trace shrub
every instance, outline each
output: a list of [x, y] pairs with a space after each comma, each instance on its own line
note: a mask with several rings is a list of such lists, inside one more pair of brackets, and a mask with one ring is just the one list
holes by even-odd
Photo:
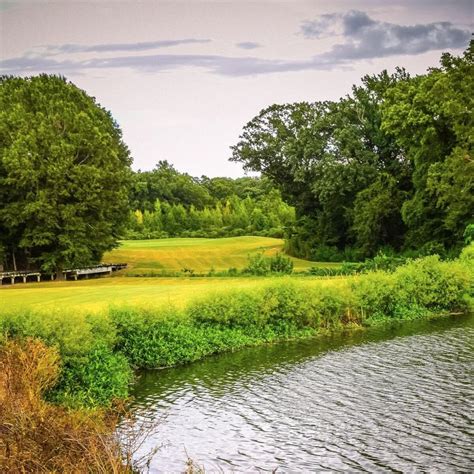
[[438, 256], [434, 255], [412, 261], [394, 271], [395, 283], [395, 291], [398, 303], [407, 307], [414, 306], [423, 307], [430, 310], [454, 311], [464, 309], [464, 295], [469, 293], [472, 276], [466, 268], [458, 261], [441, 262]]
[[45, 402], [41, 396], [56, 383], [60, 370], [60, 359], [57, 350], [47, 347], [38, 340], [27, 339], [22, 341], [7, 341], [0, 349], [0, 472], [104, 472], [127, 473], [133, 472], [132, 467], [123, 463], [124, 454], [114, 433], [117, 416], [103, 410], [72, 410]]
[[270, 271], [270, 266], [269, 261], [261, 252], [256, 254], [248, 257], [248, 264], [245, 270], [245, 272], [249, 273], [253, 275], [262, 276], [267, 275]]
[[114, 352], [108, 347], [100, 344], [84, 355], [71, 358], [66, 358], [57, 384], [49, 395], [50, 399], [60, 402], [68, 406], [93, 406], [98, 405], [105, 406], [110, 405], [112, 400], [123, 399], [128, 396], [128, 386], [132, 379], [132, 373], [129, 363], [123, 354]]
[[380, 271], [365, 275], [356, 280], [351, 283], [351, 287], [354, 295], [356, 304], [362, 321], [369, 319], [384, 319], [388, 317], [393, 317], [397, 298], [395, 291], [395, 278], [391, 275]]
[[262, 326], [265, 322], [260, 311], [261, 301], [261, 295], [257, 292], [241, 292], [231, 292], [217, 293], [196, 301], [188, 306], [186, 313], [188, 317], [198, 324], [212, 324], [223, 325], [227, 327], [244, 327], [252, 325], [258, 326]]
[[293, 262], [290, 258], [285, 256], [278, 252], [275, 256], [270, 259], [270, 270], [272, 273], [289, 274], [293, 273]]
[[44, 313], [20, 312], [6, 315], [0, 318], [1, 330], [11, 337], [22, 339], [33, 337], [40, 339], [46, 345], [57, 349], [61, 358], [61, 372], [56, 385], [49, 395], [51, 399], [59, 400], [72, 406], [87, 406], [109, 403], [111, 399], [126, 396], [131, 378], [131, 371], [127, 362], [121, 355], [113, 352], [116, 339], [115, 327], [107, 315], [90, 315], [86, 314], [66, 315], [62, 312], [53, 311], [46, 317]]

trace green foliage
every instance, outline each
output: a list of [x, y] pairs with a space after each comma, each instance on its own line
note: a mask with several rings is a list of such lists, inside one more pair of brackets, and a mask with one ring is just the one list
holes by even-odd
[[269, 258], [265, 257], [262, 253], [258, 253], [254, 255], [249, 255], [248, 260], [248, 264], [246, 268], [245, 267], [245, 272], [253, 275], [262, 276], [267, 275], [270, 271], [270, 263]]
[[125, 356], [121, 353], [113, 352], [112, 348], [98, 342], [90, 351], [82, 355], [63, 359], [64, 363], [58, 385], [49, 396], [52, 400], [71, 406], [81, 406], [108, 405], [112, 400], [125, 398], [128, 394], [128, 386], [132, 378], [131, 368]]
[[465, 229], [464, 233], [463, 234], [465, 244], [469, 244], [473, 242], [474, 242], [474, 224], [469, 224]]
[[42, 75], [30, 78], [0, 77], [0, 203], [0, 245], [4, 250], [4, 261], [7, 268], [41, 267], [45, 271], [59, 271], [67, 267], [82, 266], [98, 262], [105, 251], [113, 248], [122, 232], [128, 209], [128, 187], [131, 161], [128, 150], [122, 140], [121, 131], [109, 112], [99, 106], [93, 98], [61, 77]]
[[292, 274], [294, 266], [292, 260], [286, 256], [279, 252], [275, 256], [270, 259], [270, 270], [272, 273], [287, 274]]
[[365, 275], [351, 284], [359, 305], [359, 309], [363, 318], [376, 319], [392, 318], [403, 319], [438, 312], [464, 311], [468, 308], [469, 300], [473, 295], [474, 268], [464, 265], [463, 260], [442, 262], [438, 256], [430, 256], [411, 261], [399, 267], [392, 273], [379, 271]]
[[265, 257], [263, 253], [258, 253], [254, 255], [249, 255], [247, 267], [244, 269], [244, 273], [259, 276], [264, 276], [270, 274], [291, 274], [293, 271], [293, 261], [279, 252], [275, 256], [269, 257]]
[[9, 336], [21, 339], [29, 337], [39, 338], [48, 345], [58, 348], [62, 363], [59, 383], [49, 395], [52, 400], [60, 401], [70, 406], [87, 406], [108, 404], [114, 398], [124, 397], [127, 393], [132, 374], [128, 363], [121, 354], [114, 352], [114, 347], [116, 340], [116, 329], [110, 318], [105, 315], [72, 315], [57, 311], [50, 313], [47, 318], [43, 313], [23, 312], [5, 314], [0, 317], [0, 332]]
[[294, 223], [294, 210], [288, 205], [283, 202], [278, 191], [272, 190], [257, 199], [247, 196], [244, 200], [233, 194], [223, 202], [219, 201], [212, 206], [206, 205], [201, 208], [192, 204], [189, 208], [180, 203], [170, 203], [166, 201], [155, 200], [154, 210], [148, 211], [137, 210], [129, 215], [127, 238], [139, 239], [162, 238], [171, 236], [190, 237], [202, 237], [213, 238], [229, 236], [252, 235], [283, 237], [284, 229]]
[[417, 248], [430, 240], [448, 247], [459, 244], [466, 224], [471, 222], [474, 214], [474, 166], [472, 162], [473, 144], [472, 130], [474, 126], [472, 113], [474, 89], [473, 41], [469, 47], [462, 57], [454, 57], [449, 54], [442, 55], [440, 68], [430, 70], [428, 74], [401, 81], [387, 92], [383, 110], [383, 130], [394, 135], [398, 143], [404, 150], [414, 169], [412, 176], [414, 191], [411, 197], [402, 206], [403, 219], [408, 228], [405, 245]]
[[130, 366], [137, 368], [159, 368], [192, 362], [209, 355], [262, 343], [317, 334], [321, 331], [363, 324], [367, 325], [387, 320], [401, 320], [472, 309], [474, 302], [474, 244], [470, 244], [456, 261], [441, 261], [436, 255], [410, 261], [390, 272], [379, 270], [356, 276], [337, 286], [322, 285], [313, 287], [287, 277], [259, 289], [227, 292], [212, 294], [196, 300], [183, 309], [168, 307], [153, 309], [112, 308], [107, 315], [100, 316], [61, 314], [57, 313], [46, 319], [43, 314], [21, 313], [0, 316], [0, 333], [8, 337], [24, 338], [29, 336], [40, 338], [49, 345], [58, 347], [62, 360], [62, 369], [59, 383], [49, 395], [52, 399], [71, 406], [105, 404], [115, 397], [125, 397], [131, 376]]
[[[432, 69], [425, 75], [412, 78], [401, 68], [391, 75], [384, 71], [380, 75], [362, 77], [362, 85], [353, 87], [352, 94], [335, 102], [295, 103], [267, 107], [245, 125], [238, 142], [232, 149], [231, 160], [241, 162], [246, 169], [259, 172], [273, 180], [289, 203], [295, 206], [297, 219], [294, 226], [287, 230], [287, 250], [289, 254], [309, 259], [333, 261], [356, 260], [374, 256], [379, 250], [387, 246], [400, 251], [432, 247], [440, 254], [460, 247], [465, 226], [473, 222], [474, 209], [473, 124], [472, 105], [474, 94], [473, 48], [472, 44], [459, 59], [444, 53], [440, 69]], [[342, 257], [345, 252], [352, 252], [352, 258]]]

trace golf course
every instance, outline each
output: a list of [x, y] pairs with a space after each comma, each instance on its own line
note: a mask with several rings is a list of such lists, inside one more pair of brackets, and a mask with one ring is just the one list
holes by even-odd
[[[11, 310], [26, 309], [48, 312], [55, 310], [62, 311], [67, 310], [100, 311], [116, 305], [128, 305], [141, 308], [169, 305], [181, 307], [191, 300], [204, 295], [228, 289], [247, 289], [265, 286], [275, 281], [280, 281], [283, 277], [217, 277], [189, 277], [190, 272], [207, 275], [210, 271], [223, 271], [233, 268], [240, 270], [244, 269], [250, 256], [262, 253], [266, 256], [272, 256], [283, 250], [283, 240], [263, 237], [235, 237], [218, 239], [179, 238], [156, 240], [121, 241], [118, 248], [104, 255], [103, 262], [123, 262], [128, 264], [128, 268], [108, 277], [76, 281], [48, 282], [6, 285], [0, 288], [0, 311], [7, 312]], [[319, 264], [291, 257], [295, 272], [301, 272], [315, 265], [334, 266], [339, 264], [329, 263]], [[320, 278], [304, 277], [305, 285], [341, 285], [342, 279], [324, 280]], [[290, 276], [287, 280], [295, 278]]]

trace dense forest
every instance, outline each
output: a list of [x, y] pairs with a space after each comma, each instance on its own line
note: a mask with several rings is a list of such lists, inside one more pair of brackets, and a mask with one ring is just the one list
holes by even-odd
[[283, 202], [280, 193], [268, 179], [246, 177], [234, 179], [228, 178], [194, 178], [178, 171], [166, 161], [162, 161], [151, 171], [133, 173], [130, 200], [132, 205], [126, 238], [199, 237], [220, 237], [246, 235], [250, 234], [277, 237], [283, 237], [286, 229], [290, 228], [295, 222], [295, 209]]
[[284, 199], [296, 208], [297, 224], [288, 236], [287, 247], [292, 254], [317, 260], [336, 259], [356, 259], [373, 255], [379, 250], [430, 253], [441, 253], [461, 247], [465, 229], [474, 219], [473, 108], [474, 86], [473, 42], [461, 58], [443, 53], [439, 68], [430, 69], [427, 74], [413, 77], [401, 68], [391, 75], [384, 71], [378, 75], [362, 77], [361, 85], [354, 86], [351, 94], [336, 102], [297, 103], [271, 106], [263, 110], [245, 126], [239, 141], [232, 149], [232, 160], [242, 163], [247, 170], [257, 171], [272, 180], [281, 191]]

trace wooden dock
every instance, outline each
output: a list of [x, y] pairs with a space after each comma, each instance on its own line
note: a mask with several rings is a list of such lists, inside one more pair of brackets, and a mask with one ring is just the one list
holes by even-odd
[[[101, 264], [82, 268], [68, 269], [63, 271], [65, 281], [66, 280], [72, 280], [85, 279], [91, 277], [95, 277], [107, 275], [127, 267], [127, 263], [105, 263]], [[7, 284], [23, 283], [32, 282], [51, 281], [56, 279], [56, 273], [48, 273], [36, 271], [28, 271], [18, 271], [0, 272], [0, 285]]]

